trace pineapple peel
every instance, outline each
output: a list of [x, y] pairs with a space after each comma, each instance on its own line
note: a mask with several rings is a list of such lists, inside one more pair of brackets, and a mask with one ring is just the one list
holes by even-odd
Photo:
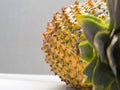
[[[46, 30], [43, 34], [42, 39], [43, 37], [43, 42], [42, 49], [45, 53], [45, 60], [50, 66], [55, 75], [58, 75], [61, 79], [63, 81], [75, 88], [80, 88], [80, 90], [114, 90], [110, 88], [118, 87], [118, 83], [116, 87], [114, 84], [116, 84], [116, 80], [114, 75], [109, 67], [108, 61], [106, 55], [107, 54], [102, 52], [104, 52], [104, 42], [101, 40], [106, 39], [110, 31], [108, 28], [109, 26], [110, 18], [106, 2], [106, 0], [101, 0], [95, 1], [89, 0], [86, 2], [81, 4], [77, 2], [76, 2], [72, 5], [68, 7], [64, 7], [61, 11], [54, 14], [51, 22], [49, 22]], [[99, 44], [103, 43], [103, 45]], [[120, 90], [120, 89], [116, 89], [116, 90]]]

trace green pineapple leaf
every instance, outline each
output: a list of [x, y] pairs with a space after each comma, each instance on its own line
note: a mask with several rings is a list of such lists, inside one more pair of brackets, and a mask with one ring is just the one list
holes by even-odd
[[97, 52], [98, 52], [102, 62], [108, 64], [108, 62], [104, 48], [105, 48], [104, 45], [105, 47], [105, 43], [108, 36], [108, 32], [106, 31], [100, 31], [95, 35], [94, 40], [94, 44]]
[[115, 89], [114, 90], [120, 90], [120, 85], [116, 76], [115, 77], [113, 73], [112, 72], [112, 71], [108, 65], [104, 63], [101, 63], [101, 60], [98, 60], [97, 63], [93, 76], [93, 84], [94, 90], [113, 90], [112, 88], [117, 88]]
[[118, 76], [118, 77], [120, 81], [120, 63], [119, 65], [120, 61], [119, 62], [120, 58], [119, 56], [120, 52], [120, 39], [119, 35], [120, 31], [120, 0], [107, 0], [107, 4], [109, 9], [110, 17], [110, 23], [109, 30], [110, 32], [108, 37], [106, 41], [109, 41], [107, 42], [106, 42], [105, 46], [105, 50], [107, 55], [110, 67], [112, 70], [114, 74], [114, 75]]
[[94, 41], [93, 43], [94, 40], [94, 36], [95, 38], [96, 33], [102, 30], [107, 30], [108, 28], [108, 24], [106, 23], [102, 20], [94, 16], [86, 15], [79, 15], [78, 14], [77, 19], [80, 19], [78, 21], [80, 25], [83, 30], [85, 36], [88, 41], [93, 45]]
[[89, 62], [91, 61], [94, 56], [94, 51], [92, 46], [91, 46], [87, 40], [86, 41], [82, 41], [79, 45], [79, 48], [81, 59], [86, 61]]
[[110, 15], [110, 24], [109, 28], [111, 32], [110, 34], [111, 38], [114, 34], [115, 33], [119, 32], [120, 30], [120, 29], [118, 29], [120, 26], [120, 0], [107, 0], [107, 3]]
[[109, 62], [109, 64], [114, 74], [119, 77], [119, 82], [120, 80], [120, 33], [119, 33], [115, 35], [114, 36], [110, 44], [107, 49], [107, 55]]
[[120, 83], [118, 82], [114, 79], [110, 86], [109, 85], [109, 89], [107, 90], [120, 90]]
[[87, 77], [85, 81], [86, 83], [91, 84], [92, 84], [93, 80], [93, 76], [95, 67], [96, 67], [97, 59], [95, 56], [94, 58], [86, 68], [85, 68], [83, 72]]

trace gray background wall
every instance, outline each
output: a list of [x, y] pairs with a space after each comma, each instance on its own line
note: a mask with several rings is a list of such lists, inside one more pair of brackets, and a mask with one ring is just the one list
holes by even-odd
[[[0, 0], [0, 73], [15, 73], [34, 74], [51, 74], [49, 66], [45, 63], [44, 59], [44, 55], [40, 48], [41, 48], [42, 44], [42, 40], [41, 35], [45, 30], [47, 23], [47, 22], [51, 20], [52, 18], [53, 13], [60, 11], [61, 7], [63, 6], [67, 6], [71, 5], [74, 1], [75, 0]], [[79, 2], [82, 2], [87, 0], [79, 0]]]

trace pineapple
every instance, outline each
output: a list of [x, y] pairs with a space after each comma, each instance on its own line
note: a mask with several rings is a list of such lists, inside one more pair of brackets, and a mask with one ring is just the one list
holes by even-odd
[[[119, 21], [115, 17], [115, 16], [119, 18], [116, 7], [116, 5], [118, 9], [117, 1], [118, 1], [119, 4], [119, 0], [118, 0], [114, 1], [108, 0], [106, 3], [106, 0], [102, 0], [96, 1], [88, 0], [88, 1], [82, 4], [76, 2], [72, 5], [68, 7], [63, 7], [61, 11], [54, 14], [53, 17], [53, 21], [49, 22], [46, 30], [43, 34], [43, 44], [42, 49], [45, 53], [46, 59], [45, 57], [45, 61], [50, 65], [52, 71], [62, 79], [60, 80], [65, 81], [65, 82], [73, 87], [78, 88], [80, 88], [80, 90], [120, 90], [119, 75], [118, 71], [120, 70], [119, 66], [119, 56], [114, 54], [116, 50], [119, 54], [119, 51], [116, 49], [120, 47], [119, 44], [119, 32], [118, 34]], [[115, 15], [111, 13], [115, 10]], [[108, 11], [108, 9], [107, 5], [110, 7]], [[115, 57], [116, 59], [117, 60], [115, 63]], [[115, 24], [112, 22], [116, 22]], [[118, 64], [116, 64], [117, 61], [118, 62]], [[106, 41], [109, 40], [108, 42]]]

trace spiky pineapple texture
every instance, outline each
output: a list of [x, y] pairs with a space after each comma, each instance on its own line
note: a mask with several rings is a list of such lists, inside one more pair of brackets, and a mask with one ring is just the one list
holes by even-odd
[[80, 43], [87, 40], [86, 39], [84, 35], [83, 36], [82, 28], [79, 26], [77, 18], [77, 15], [91, 15], [96, 16], [107, 22], [109, 22], [109, 16], [105, 0], [101, 0], [93, 2], [92, 0], [89, 0], [83, 4], [76, 2], [72, 5], [68, 7], [63, 7], [61, 11], [56, 13], [53, 15], [53, 19], [52, 21], [48, 23], [47, 29], [43, 34], [43, 44], [42, 49], [45, 53], [45, 61], [51, 66], [51, 70], [57, 75], [61, 78], [61, 80], [66, 82], [66, 83], [71, 85], [73, 87], [80, 88], [84, 90], [92, 90], [92, 86], [88, 84], [84, 83], [85, 79], [86, 79], [85, 75], [83, 73], [84, 68], [90, 63], [87, 62], [82, 60], [81, 58], [81, 54], [79, 46]]

